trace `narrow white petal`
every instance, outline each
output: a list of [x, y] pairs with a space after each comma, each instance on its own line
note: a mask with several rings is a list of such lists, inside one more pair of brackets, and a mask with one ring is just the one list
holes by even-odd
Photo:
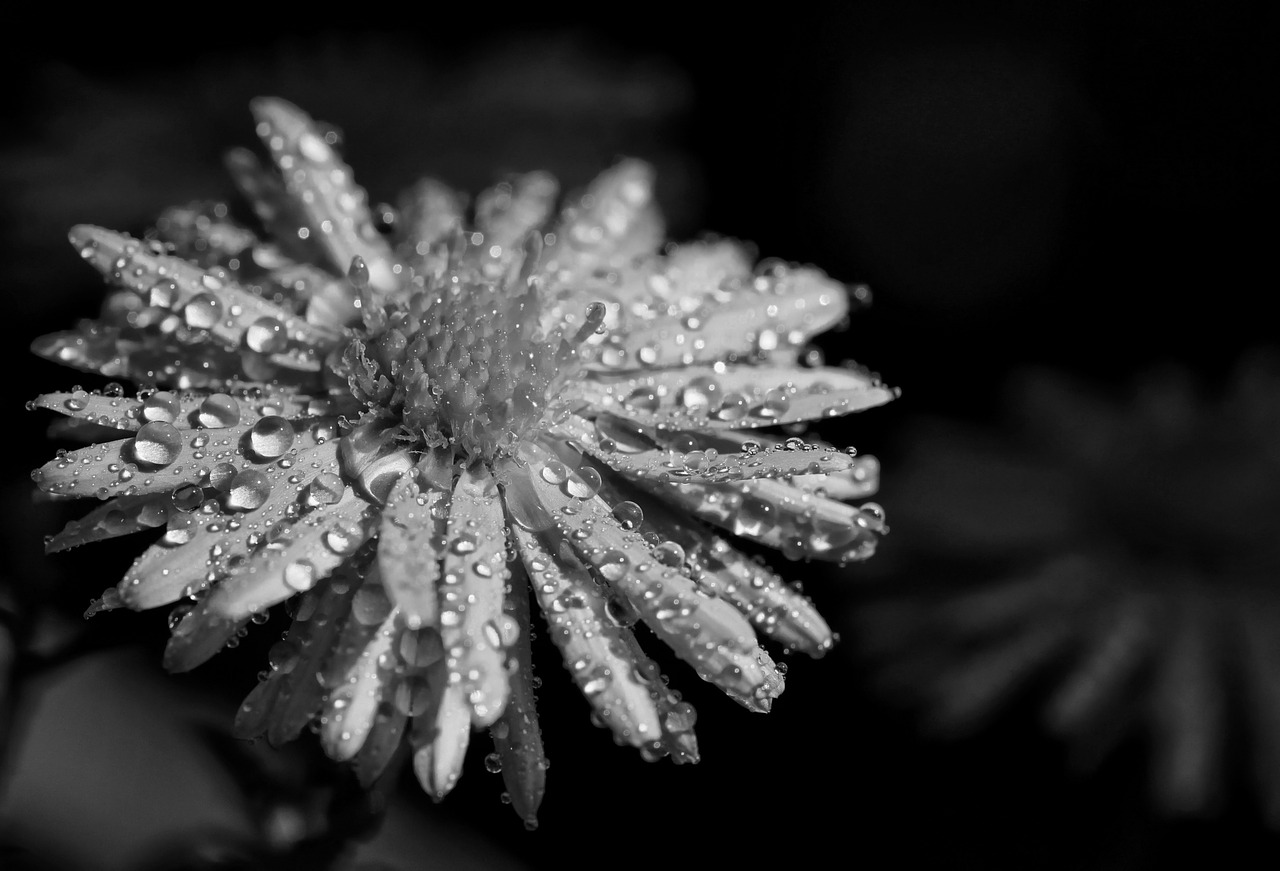
[[234, 734], [241, 738], [253, 738], [265, 735], [270, 743], [277, 746], [294, 739], [318, 713], [323, 702], [325, 688], [321, 682], [322, 669], [347, 618], [350, 601], [360, 585], [358, 566], [349, 561], [314, 589], [301, 595], [287, 636], [270, 649], [268, 659], [271, 670], [266, 679], [259, 683], [242, 704], [235, 721]]
[[436, 626], [439, 613], [439, 584], [445, 539], [445, 523], [450, 494], [420, 487], [417, 468], [405, 472], [391, 492], [381, 514], [378, 559], [383, 582], [391, 599], [399, 609], [408, 627]]
[[[333, 572], [351, 553], [350, 542], [362, 543], [372, 531], [369, 504], [348, 490], [338, 503], [306, 516], [290, 527], [285, 535], [258, 552], [238, 571], [215, 586], [176, 627], [165, 652], [165, 667], [172, 671], [185, 671], [200, 664], [216, 653], [249, 617], [301, 592]], [[344, 544], [336, 551], [332, 542], [334, 534], [341, 536]]]
[[444, 569], [440, 593], [440, 630], [446, 656], [450, 687], [460, 689], [471, 708], [476, 726], [489, 726], [501, 715], [509, 692], [505, 652], [520, 630], [503, 608], [504, 587], [511, 574], [506, 564], [505, 521], [497, 485], [487, 470], [478, 465], [464, 471], [459, 477], [450, 503]]
[[[152, 244], [121, 233], [90, 225], [78, 225], [70, 231], [70, 241], [104, 276], [149, 299], [155, 285], [166, 283], [168, 298], [164, 306], [179, 314], [188, 328], [204, 330], [227, 348], [239, 348], [244, 344], [247, 330], [258, 321], [270, 321], [277, 325], [283, 342], [299, 348], [331, 348], [341, 338], [338, 333], [315, 326], [222, 275], [202, 269], [181, 258], [154, 249]], [[309, 365], [303, 355], [294, 354], [292, 368], [305, 368]]]
[[781, 693], [784, 682], [767, 653], [759, 647], [753, 629], [732, 605], [700, 592], [690, 578], [653, 558], [650, 545], [635, 532], [628, 532], [615, 520], [608, 505], [596, 496], [578, 499], [553, 482], [557, 477], [553, 464], [560, 462], [543, 450], [530, 445], [522, 457], [528, 463], [525, 472], [545, 506], [550, 510], [580, 558], [595, 567], [595, 571], [639, 609], [643, 620], [704, 679], [712, 682], [749, 709], [767, 712], [774, 697]]
[[847, 289], [815, 269], [777, 266], [768, 272], [757, 276], [720, 304], [707, 306], [706, 310], [693, 314], [624, 319], [599, 345], [588, 346], [593, 352], [590, 368], [600, 371], [650, 369], [765, 358], [781, 351], [797, 352], [814, 335], [831, 328], [847, 314], [849, 305]]
[[[223, 496], [224, 502], [236, 498], [238, 487], [262, 501], [259, 507], [250, 511], [221, 508], [211, 500], [192, 513], [171, 512], [165, 536], [137, 559], [117, 586], [124, 604], [136, 611], [175, 602], [227, 574], [291, 524], [291, 512], [297, 509], [300, 492], [315, 487], [315, 496], [324, 493], [324, 499], [336, 500], [344, 489], [338, 477], [337, 442], [329, 442], [298, 452], [291, 467], [283, 468], [277, 463], [247, 469], [239, 466], [230, 481], [231, 491]], [[289, 481], [305, 469], [309, 476], [295, 485]], [[323, 491], [325, 482], [335, 489]]]
[[78, 520], [70, 521], [61, 532], [46, 541], [45, 553], [56, 553], [88, 543], [119, 537], [164, 525], [175, 510], [169, 493], [155, 493], [141, 496], [124, 496], [113, 499], [99, 506]]
[[332, 266], [344, 274], [354, 257], [360, 256], [368, 267], [371, 287], [384, 293], [394, 290], [397, 282], [391, 249], [374, 227], [365, 191], [355, 183], [352, 172], [318, 130], [310, 117], [296, 106], [277, 98], [260, 98], [252, 101], [251, 108], [259, 126], [258, 131], [285, 179], [286, 188], [309, 219], [310, 228], [328, 255]]
[[553, 276], [559, 273], [574, 277], [603, 266], [622, 266], [639, 256], [656, 252], [662, 242], [663, 224], [653, 201], [653, 168], [641, 161], [627, 160], [600, 174], [577, 202], [567, 207], [555, 230], [556, 244], [547, 254], [546, 260]]
[[541, 227], [552, 213], [559, 188], [555, 178], [544, 172], [533, 172], [515, 176], [505, 183], [486, 190], [477, 199], [475, 211], [477, 229], [484, 235], [484, 246], [497, 246], [499, 259], [505, 259], [520, 246], [526, 234]]
[[884, 386], [874, 375], [847, 368], [807, 368], [768, 364], [754, 365], [736, 364], [732, 365], [698, 365], [613, 376], [598, 372], [576, 384], [577, 394], [594, 409], [610, 412], [647, 426], [674, 429], [747, 429], [829, 418], [881, 405], [895, 399], [899, 391]]
[[397, 656], [393, 648], [399, 637], [398, 612], [390, 603], [377, 572], [372, 570], [352, 599], [349, 616], [326, 667], [326, 683], [331, 689], [324, 701], [320, 723], [320, 741], [327, 755], [338, 761], [348, 761], [362, 748], [394, 679]]
[[[515, 811], [529, 826], [536, 826], [538, 810], [545, 791], [547, 762], [542, 742], [536, 707], [531, 645], [527, 632], [523, 632], [510, 648], [513, 666], [510, 697], [501, 718], [489, 729], [502, 764], [502, 776]], [[516, 587], [507, 598], [509, 613], [519, 626], [528, 627], [530, 623], [529, 592], [525, 575], [521, 571]]]
[[452, 790], [461, 774], [471, 730], [471, 710], [460, 684], [448, 682], [446, 670], [442, 668], [433, 675], [432, 688], [437, 695], [428, 712], [414, 717], [411, 738], [414, 749], [413, 763], [416, 776], [426, 792], [438, 802]]

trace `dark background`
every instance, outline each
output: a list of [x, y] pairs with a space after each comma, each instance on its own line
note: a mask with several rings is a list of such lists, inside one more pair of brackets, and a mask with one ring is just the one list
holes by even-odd
[[[817, 264], [839, 280], [869, 283], [876, 302], [847, 332], [824, 340], [829, 359], [855, 358], [905, 390], [902, 400], [824, 434], [881, 457], [889, 481], [901, 439], [914, 417], [935, 414], [978, 423], [997, 421], [1002, 381], [1017, 368], [1043, 363], [1108, 384], [1169, 360], [1216, 380], [1248, 348], [1272, 345], [1274, 142], [1272, 136], [1275, 29], [1262, 3], [1072, 3], [1030, 4], [859, 3], [692, 20], [683, 7], [601, 8], [583, 19], [546, 7], [511, 15], [443, 10], [384, 30], [229, 22], [159, 40], [139, 31], [21, 46], [9, 59], [9, 112], [0, 153], [0, 278], [11, 302], [4, 331], [5, 406], [14, 410], [5, 483], [6, 570], [21, 588], [45, 587], [73, 615], [127, 566], [135, 545], [45, 560], [38, 544], [63, 518], [50, 506], [29, 509], [25, 471], [47, 458], [42, 419], [19, 413], [26, 398], [88, 379], [31, 358], [29, 339], [94, 313], [100, 287], [63, 240], [67, 226], [81, 220], [137, 232], [165, 205], [233, 195], [217, 163], [225, 147], [254, 144], [247, 99], [274, 92], [344, 129], [348, 159], [376, 202], [426, 172], [473, 191], [503, 171], [549, 167], [571, 188], [624, 152], [654, 160], [673, 238], [708, 230], [753, 241], [764, 255]], [[963, 743], [933, 742], [867, 688], [861, 665], [838, 650], [820, 662], [791, 660], [789, 687], [769, 718], [748, 716], [677, 665], [669, 673], [698, 709], [703, 763], [691, 769], [645, 764], [594, 728], [549, 650], [543, 651], [541, 709], [551, 768], [539, 831], [526, 835], [481, 764], [481, 735], [456, 793], [435, 808], [407, 781], [396, 802], [435, 821], [432, 838], [483, 839], [514, 867], [773, 861], [873, 867], [1075, 868], [1272, 867], [1278, 844], [1244, 805], [1205, 822], [1163, 821], [1145, 811], [1140, 755], [1122, 753], [1087, 780], [1069, 776], [1059, 746], [1013, 719]], [[122, 667], [129, 679], [215, 698], [228, 718], [264, 660], [252, 641], [190, 676], [157, 679], [163, 616], [114, 614], [95, 618], [94, 637], [144, 646], [150, 655]], [[820, 573], [805, 587], [836, 627], [856, 597], [856, 571], [847, 580]], [[401, 859], [396, 867], [457, 867], [441, 848]], [[26, 849], [56, 867], [64, 853], [15, 826]], [[98, 689], [76, 711], [91, 719], [123, 696]], [[31, 763], [20, 742], [8, 749], [35, 781], [49, 760]], [[90, 811], [67, 804], [66, 832], [89, 826]], [[101, 796], [101, 814], [110, 815], [118, 784]], [[21, 696], [32, 712], [45, 681]], [[4, 807], [11, 819], [25, 796], [10, 794]], [[110, 868], [129, 864], [103, 846]]]

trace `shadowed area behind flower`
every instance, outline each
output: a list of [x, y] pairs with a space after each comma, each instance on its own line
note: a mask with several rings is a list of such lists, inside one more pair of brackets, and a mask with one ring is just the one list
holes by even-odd
[[1019, 373], [1007, 393], [1008, 435], [936, 419], [919, 422], [900, 476], [886, 496], [895, 506], [904, 546], [889, 549], [872, 573], [884, 576], [857, 610], [855, 643], [877, 665], [877, 683], [899, 701], [919, 708], [928, 728], [952, 736], [972, 734], [1019, 701], [1035, 705], [1046, 728], [1067, 741], [1076, 762], [1090, 768], [1134, 733], [1146, 748], [1151, 797], [1162, 811], [1176, 815], [1216, 813], [1252, 791], [1271, 827], [1280, 825], [1280, 559], [1275, 529], [1280, 519], [1280, 355], [1271, 349], [1243, 356], [1230, 377], [1212, 385], [1177, 367], [1156, 368], [1125, 386], [1104, 388], [1043, 369]]

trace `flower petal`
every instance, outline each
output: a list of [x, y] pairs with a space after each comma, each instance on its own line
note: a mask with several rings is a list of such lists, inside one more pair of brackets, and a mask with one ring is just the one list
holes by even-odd
[[[160, 542], [148, 549], [135, 561], [117, 587], [123, 603], [132, 609], [141, 610], [174, 602], [205, 587], [213, 580], [225, 575], [287, 529], [298, 511], [300, 492], [303, 500], [325, 504], [338, 499], [344, 489], [338, 476], [337, 445], [331, 442], [298, 452], [292, 465], [284, 469], [277, 463], [263, 467], [226, 471], [231, 475], [223, 509], [209, 499], [194, 513], [171, 513], [168, 530]], [[304, 487], [290, 482], [296, 475], [295, 468], [305, 468], [315, 471]], [[353, 534], [347, 542], [352, 551], [361, 539]], [[261, 504], [251, 510], [243, 510], [261, 499]]]
[[436, 626], [439, 614], [439, 584], [445, 539], [445, 521], [448, 515], [449, 493], [419, 486], [417, 468], [404, 473], [391, 492], [381, 515], [378, 562], [384, 586], [409, 627]]
[[514, 176], [508, 181], [485, 191], [477, 199], [475, 210], [476, 226], [483, 235], [485, 246], [497, 246], [499, 259], [506, 259], [510, 253], [518, 251], [525, 236], [541, 227], [552, 213], [559, 188], [556, 178], [545, 172], [531, 172]]
[[597, 371], [663, 368], [763, 358], [781, 350], [798, 350], [814, 335], [829, 329], [844, 318], [849, 309], [848, 290], [814, 268], [775, 265], [734, 292], [727, 300], [698, 314], [647, 318], [623, 317], [617, 329], [610, 332], [601, 344], [585, 346], [594, 352], [588, 367]]
[[726, 540], [699, 527], [692, 526], [671, 513], [663, 503], [644, 494], [634, 493], [634, 501], [642, 508], [645, 527], [664, 539], [676, 542], [683, 550], [686, 563], [700, 587], [733, 604], [760, 631], [790, 648], [800, 650], [816, 658], [824, 655], [834, 645], [834, 634], [810, 600], [784, 581], [780, 576], [736, 549]]
[[[529, 827], [536, 827], [538, 810], [545, 791], [547, 763], [543, 747], [537, 714], [534, 689], [531, 645], [528, 632], [523, 632], [510, 647], [512, 665], [510, 697], [501, 718], [491, 726], [490, 732], [502, 764], [502, 774], [513, 808]], [[530, 623], [528, 580], [521, 571], [520, 577], [507, 601], [510, 615], [519, 626], [528, 627]]]
[[810, 558], [841, 562], [866, 559], [874, 552], [879, 535], [886, 531], [882, 509], [872, 502], [859, 509], [778, 480], [760, 479], [730, 484], [665, 484], [639, 479], [636, 484], [663, 501], [679, 506], [697, 517], [738, 535], [781, 550], [789, 558]]
[[[607, 602], [587, 569], [573, 557], [556, 557], [537, 535], [519, 526], [512, 526], [534, 592], [548, 624], [552, 640], [560, 649], [566, 666], [603, 725], [611, 729], [617, 741], [644, 749], [670, 752], [677, 761], [698, 761], [697, 744], [692, 729], [665, 730], [664, 714], [676, 711], [679, 700], [667, 689], [656, 662], [643, 654], [629, 627], [640, 617], [636, 608], [623, 596]], [[678, 718], [672, 718], [671, 725], [679, 725]]]
[[175, 510], [169, 492], [134, 496], [123, 496], [115, 498], [96, 508], [80, 519], [71, 521], [57, 534], [46, 541], [45, 554], [60, 552], [85, 544], [118, 537], [155, 528], [164, 524]]
[[[372, 531], [367, 503], [348, 489], [339, 502], [305, 517], [290, 527], [287, 534], [256, 554], [237, 572], [216, 585], [176, 627], [165, 652], [164, 663], [169, 671], [184, 671], [195, 667], [216, 653], [246, 619], [308, 588], [334, 571], [352, 552], [349, 542], [362, 543]], [[333, 548], [331, 533], [342, 535], [344, 542], [340, 553]]]
[[[845, 452], [811, 446], [797, 438], [791, 443], [775, 444], [771, 450], [763, 451], [757, 445], [738, 452], [722, 454], [714, 448], [707, 447], [692, 434], [652, 432], [653, 439], [645, 438], [633, 428], [620, 422], [599, 420], [595, 425], [579, 417], [568, 417], [550, 430], [578, 443], [587, 452], [627, 478], [664, 483], [692, 482], [717, 483], [764, 478], [790, 477], [794, 475], [822, 475], [851, 469], [855, 461]], [[655, 441], [666, 448], [647, 447]], [[688, 445], [683, 449], [675, 449], [671, 445]]]
[[402, 241], [395, 254], [410, 267], [414, 276], [435, 276], [443, 270], [448, 260], [447, 243], [463, 226], [464, 198], [446, 184], [433, 179], [422, 179], [406, 190], [398, 201], [398, 223]]
[[250, 104], [258, 125], [258, 132], [285, 179], [286, 188], [308, 219], [308, 226], [328, 255], [331, 265], [340, 272], [345, 272], [355, 256], [362, 257], [369, 271], [371, 287], [383, 293], [391, 292], [398, 284], [390, 247], [374, 228], [365, 191], [355, 183], [350, 167], [343, 162], [306, 113], [286, 101], [276, 98], [258, 98]]
[[376, 570], [365, 576], [363, 584], [353, 597], [348, 618], [325, 670], [325, 684], [332, 688], [325, 698], [320, 723], [320, 743], [330, 758], [340, 761], [350, 760], [363, 746], [394, 676], [397, 657], [392, 647], [399, 638], [399, 614], [389, 600]]
[[624, 265], [639, 256], [656, 252], [663, 241], [663, 223], [653, 200], [654, 171], [651, 166], [639, 160], [626, 160], [598, 175], [577, 202], [566, 208], [555, 229], [556, 242], [544, 258], [550, 273], [563, 281], [608, 265]]
[[[77, 225], [70, 230], [69, 238], [73, 246], [110, 281], [116, 282], [146, 298], [153, 296], [152, 289], [164, 281], [167, 298], [164, 307], [181, 314], [188, 329], [205, 331], [228, 348], [235, 349], [245, 344], [251, 326], [260, 322], [271, 322], [280, 339], [270, 346], [280, 352], [276, 358], [294, 368], [315, 368], [314, 358], [308, 358], [303, 351], [308, 348], [330, 348], [337, 344], [340, 334], [313, 325], [251, 291], [232, 282], [225, 274], [203, 270], [182, 259], [155, 249], [154, 244], [138, 240], [124, 234], [91, 225]], [[283, 355], [286, 345], [297, 349], [287, 357]]]
[[621, 377], [596, 373], [577, 384], [577, 392], [594, 408], [647, 425], [674, 429], [751, 429], [826, 418], [864, 410], [890, 401], [898, 396], [898, 390], [885, 387], [875, 376], [847, 368], [805, 368], [777, 365], [704, 365], [652, 371]]
[[529, 464], [524, 471], [546, 508], [556, 517], [558, 526], [572, 526], [584, 535], [565, 533], [574, 551], [614, 588], [627, 597], [640, 611], [642, 619], [705, 680], [711, 681], [750, 710], [767, 711], [785, 684], [770, 657], [759, 646], [752, 628], [733, 606], [698, 591], [692, 579], [656, 561], [648, 545], [637, 533], [626, 531], [613, 516], [608, 506], [596, 496], [578, 500], [550, 482], [556, 477], [550, 464], [560, 462], [543, 449], [529, 445], [521, 457]]
[[485, 467], [477, 465], [461, 472], [450, 502], [439, 621], [451, 686], [459, 686], [472, 711], [473, 722], [478, 726], [489, 726], [501, 715], [509, 692], [505, 652], [521, 630], [503, 609], [504, 587], [511, 574], [506, 564], [505, 521], [496, 483]]
[[319, 680], [323, 666], [347, 618], [350, 601], [361, 584], [357, 568], [363, 561], [359, 555], [335, 571], [330, 577], [302, 595], [286, 637], [271, 648], [267, 656], [272, 670], [250, 693], [238, 712], [233, 731], [238, 738], [253, 738], [265, 735], [272, 745], [280, 745], [295, 738], [320, 711], [326, 689]]
[[[172, 423], [181, 430], [209, 428], [201, 420], [202, 405], [211, 395], [207, 392], [175, 391], [150, 391], [143, 397], [131, 398], [121, 395], [78, 390], [44, 394], [31, 401], [30, 407], [54, 411], [72, 418], [118, 430], [135, 431], [148, 422], [156, 421]], [[220, 421], [221, 425], [252, 424], [265, 415], [283, 416], [290, 419], [331, 415], [355, 415], [360, 410], [348, 393], [313, 395], [256, 388], [250, 389], [229, 389], [225, 395], [236, 401], [234, 406], [223, 404], [229, 416]]]
[[442, 800], [452, 789], [461, 775], [464, 758], [469, 743], [472, 717], [472, 709], [467, 701], [461, 684], [449, 681], [447, 668], [440, 662], [439, 667], [430, 669], [432, 691], [436, 694], [428, 711], [414, 717], [411, 741], [414, 748], [413, 764], [415, 773], [424, 790], [436, 801]]

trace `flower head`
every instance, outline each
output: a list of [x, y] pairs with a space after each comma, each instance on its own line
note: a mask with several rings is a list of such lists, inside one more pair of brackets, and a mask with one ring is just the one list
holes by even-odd
[[48, 541], [52, 551], [155, 527], [161, 536], [91, 609], [173, 607], [166, 667], [185, 671], [208, 659], [274, 605], [293, 599], [292, 628], [269, 653], [271, 669], [239, 710], [237, 732], [283, 742], [315, 724], [327, 753], [375, 779], [406, 740], [423, 787], [440, 798], [454, 786], [473, 726], [490, 728], [515, 809], [532, 824], [542, 794], [545, 764], [534, 705], [529, 596], [536, 599], [571, 674], [603, 725], [647, 757], [697, 761], [693, 713], [642, 650], [632, 627], [641, 621], [700, 675], [752, 711], [767, 711], [783, 687], [782, 672], [756, 639], [757, 630], [789, 648], [821, 656], [833, 635], [806, 597], [738, 549], [734, 535], [782, 549], [789, 557], [845, 561], [868, 557], [885, 527], [879, 506], [844, 503], [875, 491], [875, 459], [767, 431], [882, 404], [895, 394], [863, 371], [801, 364], [810, 337], [839, 323], [850, 309], [847, 290], [812, 268], [753, 264], [742, 246], [718, 239], [665, 248], [648, 166], [625, 160], [556, 214], [556, 181], [540, 172], [519, 176], [478, 196], [470, 225], [461, 197], [437, 181], [421, 181], [376, 217], [325, 130], [284, 100], [261, 99], [252, 108], [278, 175], [245, 150], [227, 160], [262, 229], [236, 223], [221, 204], [170, 210], [144, 241], [88, 225], [72, 229], [71, 242], [114, 286], [100, 319], [37, 341], [36, 353], [79, 368], [148, 385], [131, 399], [119, 387], [43, 395], [32, 404], [69, 416], [60, 432], [105, 440], [59, 456], [32, 475], [41, 489], [61, 497], [96, 497], [104, 503]]
[[859, 636], [870, 654], [883, 662], [883, 681], [925, 710], [928, 723], [944, 732], [968, 732], [998, 713], [1016, 695], [1037, 701], [1047, 728], [1067, 741], [1080, 764], [1095, 764], [1127, 734], [1149, 739], [1151, 793], [1158, 808], [1171, 814], [1200, 814], [1218, 807], [1231, 773], [1229, 746], [1245, 748], [1271, 825], [1280, 825], [1276, 675], [1280, 673], [1280, 587], [1275, 583], [1280, 564], [1274, 529], [1280, 513], [1275, 432], [1280, 420], [1280, 367], [1273, 356], [1247, 358], [1221, 392], [1210, 392], [1181, 369], [1149, 373], [1118, 396], [1042, 371], [1024, 378], [1013, 396], [1025, 444], [939, 425], [917, 443], [898, 507], [922, 533], [911, 552], [926, 562], [910, 572], [900, 565], [891, 592], [862, 610]]

